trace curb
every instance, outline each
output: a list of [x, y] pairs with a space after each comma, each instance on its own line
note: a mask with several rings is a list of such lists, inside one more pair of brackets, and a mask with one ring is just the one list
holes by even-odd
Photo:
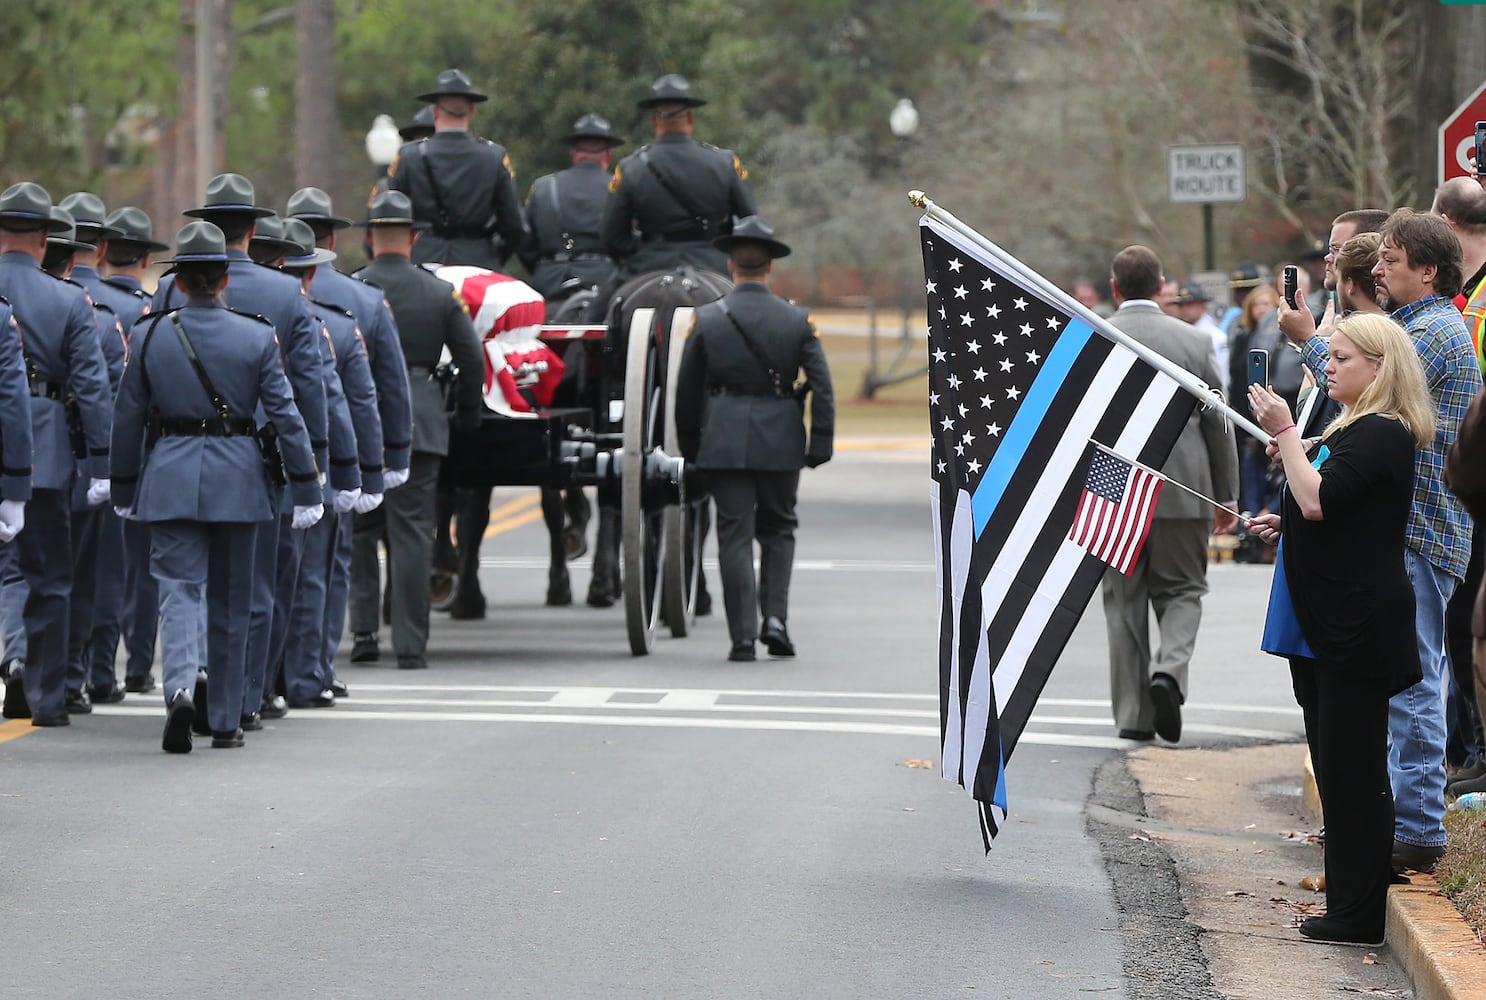
[[[1386, 929], [1387, 943], [1398, 955], [1413, 984], [1415, 1000], [1462, 1000], [1479, 995], [1479, 984], [1486, 975], [1486, 953], [1452, 902], [1441, 894], [1434, 876], [1414, 873], [1409, 884], [1395, 885], [1389, 890]], [[1321, 825], [1321, 808], [1311, 760], [1308, 752], [1303, 766], [1302, 799], [1306, 818], [1319, 829]]]

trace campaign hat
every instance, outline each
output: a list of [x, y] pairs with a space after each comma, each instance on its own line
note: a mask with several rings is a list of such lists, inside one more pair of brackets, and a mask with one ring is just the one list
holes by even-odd
[[1306, 251], [1300, 255], [1299, 259], [1303, 261], [1321, 260], [1325, 258], [1330, 250], [1326, 241], [1318, 238], [1312, 241], [1310, 245]]
[[650, 95], [636, 103], [639, 108], [646, 109], [665, 103], [679, 103], [691, 108], [703, 106], [708, 102], [692, 95], [689, 81], [679, 74], [666, 74], [656, 79], [652, 85]]
[[175, 256], [160, 263], [175, 264], [198, 262], [229, 261], [229, 256], [226, 251], [225, 237], [221, 229], [209, 221], [198, 220], [186, 224], [178, 231], [175, 248]]
[[758, 214], [735, 220], [730, 234], [719, 236], [711, 241], [713, 246], [725, 253], [731, 253], [735, 247], [741, 244], [755, 244], [763, 247], [771, 259], [781, 258], [791, 254], [791, 248], [786, 244], [774, 238], [774, 228]]
[[342, 229], [352, 225], [351, 219], [335, 215], [332, 210], [332, 200], [328, 193], [318, 187], [306, 187], [298, 190], [288, 200], [284, 215], [285, 219], [300, 219], [309, 222], [321, 222], [329, 224], [333, 229]]
[[398, 128], [398, 133], [405, 142], [411, 142], [428, 136], [434, 133], [435, 128], [431, 106], [426, 105], [417, 111], [411, 122]]
[[406, 194], [391, 189], [380, 193], [369, 204], [367, 220], [356, 225], [368, 228], [380, 226], [407, 226], [416, 229], [428, 228], [428, 223], [416, 221], [413, 217], [411, 203]]
[[254, 186], [250, 180], [241, 174], [225, 173], [212, 178], [207, 184], [205, 202], [202, 207], [185, 210], [184, 215], [200, 218], [209, 218], [214, 215], [225, 214], [249, 215], [255, 218], [262, 218], [274, 214], [271, 209], [256, 206]]
[[434, 89], [417, 96], [417, 100], [432, 104], [441, 97], [460, 97], [475, 103], [487, 101], [489, 96], [474, 90], [468, 77], [460, 69], [450, 68], [439, 73]]
[[283, 222], [283, 238], [285, 243], [292, 248], [286, 253], [281, 263], [282, 267], [296, 269], [313, 267], [331, 262], [338, 256], [333, 250], [317, 248], [314, 232], [309, 223], [299, 218], [291, 218]]
[[1251, 262], [1243, 262], [1238, 265], [1230, 275], [1228, 283], [1230, 288], [1252, 288], [1266, 283], [1257, 265]]
[[113, 243], [125, 242], [137, 244], [148, 247], [152, 251], [169, 251], [169, 246], [154, 239], [151, 219], [143, 210], [133, 206], [125, 206], [112, 211], [105, 219], [107, 226], [118, 234], [106, 238]]
[[298, 250], [297, 245], [284, 237], [284, 220], [274, 213], [257, 220], [250, 242], [250, 249], [255, 249], [261, 252], [275, 252], [275, 257]]
[[1183, 305], [1210, 301], [1210, 297], [1206, 293], [1199, 285], [1184, 284], [1179, 286], [1174, 303], [1178, 305]]
[[76, 238], [74, 217], [67, 210], [54, 205], [49, 212], [53, 220], [62, 224], [62, 229], [54, 229], [53, 234], [48, 236], [47, 242], [49, 246], [60, 247], [67, 247], [73, 250], [91, 250], [95, 249], [93, 244], [78, 241]]
[[67, 228], [66, 224], [51, 215], [52, 202], [49, 193], [40, 185], [27, 180], [12, 185], [0, 193], [0, 228], [4, 228], [4, 223], [13, 221], [30, 224], [23, 227], [28, 229], [47, 228], [52, 232], [59, 232]]
[[583, 139], [603, 140], [610, 148], [625, 144], [624, 138], [613, 135], [609, 120], [595, 113], [587, 113], [578, 118], [574, 123], [571, 131], [560, 139], [563, 144], [571, 146]]
[[118, 235], [117, 231], [108, 226], [106, 221], [107, 213], [102, 199], [90, 192], [75, 192], [68, 195], [59, 203], [59, 207], [69, 212], [74, 221], [76, 238], [91, 245]]

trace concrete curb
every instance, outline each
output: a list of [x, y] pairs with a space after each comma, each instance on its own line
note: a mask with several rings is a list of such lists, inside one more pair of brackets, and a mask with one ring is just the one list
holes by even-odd
[[[1386, 932], [1388, 944], [1399, 957], [1413, 984], [1415, 1000], [1467, 1000], [1480, 995], [1480, 983], [1486, 979], [1486, 951], [1452, 902], [1440, 893], [1434, 877], [1416, 873], [1410, 876], [1411, 884], [1394, 886], [1389, 893]], [[1303, 770], [1302, 795], [1305, 815], [1318, 830], [1323, 822], [1311, 759], [1307, 752]]]

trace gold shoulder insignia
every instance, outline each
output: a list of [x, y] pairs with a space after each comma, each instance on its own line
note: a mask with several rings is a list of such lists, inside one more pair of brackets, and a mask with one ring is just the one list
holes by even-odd
[[515, 182], [517, 175], [512, 165], [508, 154], [502, 156], [502, 165]]
[[390, 178], [395, 175], [400, 164], [401, 153], [399, 149], [399, 153], [395, 154], [394, 159], [387, 169], [387, 176]]
[[622, 182], [622, 166], [616, 166], [614, 173], [608, 185], [608, 190], [611, 194], [616, 192], [619, 188]]
[[741, 181], [747, 181], [749, 176], [747, 169], [742, 165], [739, 157], [735, 153], [733, 156], [733, 163], [734, 169]]
[[457, 289], [451, 286], [451, 290], [450, 294], [463, 311], [468, 315], [469, 311], [468, 305], [462, 297]]

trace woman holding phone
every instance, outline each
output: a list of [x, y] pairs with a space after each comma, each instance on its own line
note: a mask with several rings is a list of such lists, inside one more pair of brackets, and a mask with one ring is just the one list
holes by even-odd
[[1282, 563], [1294, 614], [1311, 656], [1289, 656], [1295, 696], [1301, 707], [1326, 822], [1327, 914], [1303, 921], [1300, 934], [1314, 940], [1375, 945], [1383, 941], [1393, 839], [1393, 808], [1387, 763], [1388, 702], [1391, 695], [1417, 682], [1421, 674], [1414, 632], [1414, 598], [1404, 561], [1404, 532], [1412, 498], [1414, 452], [1434, 440], [1434, 412], [1416, 350], [1404, 330], [1387, 317], [1357, 313], [1339, 322], [1330, 344], [1327, 393], [1343, 406], [1340, 415], [1326, 430], [1313, 457], [1307, 455], [1286, 402], [1265, 386], [1250, 385], [1247, 396], [1256, 421], [1275, 441], [1287, 478], [1279, 513], [1261, 514], [1250, 527], [1268, 543], [1284, 539]]

